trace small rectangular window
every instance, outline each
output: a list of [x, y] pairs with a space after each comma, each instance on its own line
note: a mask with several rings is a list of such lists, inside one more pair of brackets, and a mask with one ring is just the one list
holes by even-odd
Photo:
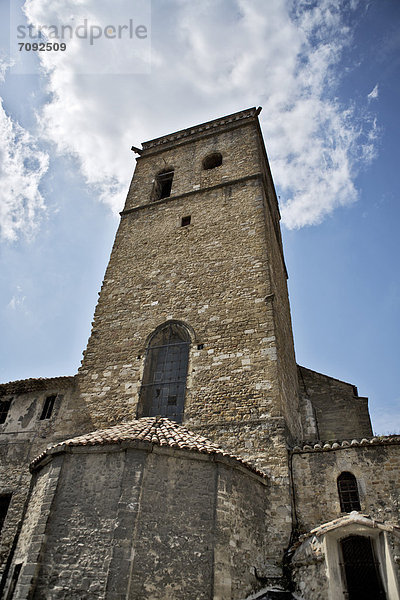
[[161, 185], [161, 188], [160, 199], [168, 197], [171, 195], [172, 184], [173, 178], [173, 172], [172, 172], [164, 174], [159, 180]]
[[41, 416], [40, 415], [40, 420], [45, 420], [50, 418], [53, 411], [56, 395], [52, 395], [47, 397], [44, 404]]
[[191, 221], [191, 216], [184, 216], [186, 217], [182, 217], [181, 222], [181, 226], [184, 227], [190, 225]]
[[0, 424], [1, 424], [5, 423], [8, 413], [11, 404], [11, 400], [7, 400], [9, 401], [0, 401]]
[[152, 195], [152, 200], [155, 201], [165, 198], [169, 197], [171, 194], [172, 185], [174, 174], [174, 170], [165, 170], [156, 176], [153, 188]]
[[4, 523], [8, 510], [12, 495], [11, 492], [10, 494], [6, 494], [0, 495], [0, 533], [1, 531]]

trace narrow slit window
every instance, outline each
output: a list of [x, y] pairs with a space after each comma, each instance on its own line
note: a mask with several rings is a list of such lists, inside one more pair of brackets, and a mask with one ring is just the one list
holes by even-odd
[[11, 404], [11, 400], [6, 400], [8, 401], [0, 401], [0, 424], [1, 424], [5, 423], [9, 410]]
[[152, 196], [152, 200], [154, 201], [169, 197], [170, 197], [171, 193], [172, 185], [174, 174], [174, 169], [169, 169], [161, 172], [156, 176], [153, 189]]
[[22, 563], [20, 563], [15, 565], [13, 572], [11, 581], [6, 600], [12, 600], [18, 580], [22, 567]]
[[12, 495], [13, 494], [4, 494], [0, 495], [0, 533], [2, 529], [4, 524], [5, 518], [6, 518]]
[[181, 222], [181, 226], [184, 227], [190, 225], [191, 221], [191, 216], [184, 216], [186, 217], [182, 217]]
[[40, 418], [40, 420], [45, 420], [50, 418], [52, 414], [56, 397], [56, 395], [51, 395], [46, 398]]
[[205, 157], [203, 161], [203, 169], [206, 170], [214, 169], [215, 168], [222, 165], [222, 154], [218, 152], [215, 152]]
[[341, 509], [342, 512], [348, 513], [354, 511], [361, 511], [357, 481], [354, 475], [349, 472], [344, 472], [339, 475], [337, 481], [338, 491]]

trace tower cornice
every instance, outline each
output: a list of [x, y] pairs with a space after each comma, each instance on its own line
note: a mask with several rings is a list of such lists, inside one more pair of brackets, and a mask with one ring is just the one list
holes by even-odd
[[176, 144], [189, 138], [203, 134], [209, 135], [214, 129], [228, 128], [236, 126], [241, 122], [247, 120], [255, 120], [261, 111], [261, 107], [253, 107], [248, 109], [241, 111], [182, 130], [151, 140], [142, 143], [142, 153], [147, 153], [147, 151], [153, 151], [157, 149], [161, 146], [163, 150], [171, 144]]

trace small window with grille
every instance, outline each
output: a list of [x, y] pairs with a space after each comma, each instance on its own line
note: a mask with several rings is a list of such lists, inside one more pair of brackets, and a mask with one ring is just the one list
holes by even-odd
[[11, 398], [10, 400], [4, 401], [0, 401], [0, 424], [1, 424], [5, 423], [8, 413], [11, 403]]
[[56, 395], [51, 395], [46, 398], [40, 418], [40, 420], [45, 420], [50, 418], [52, 414], [56, 397]]
[[337, 481], [338, 491], [341, 509], [342, 512], [348, 513], [354, 511], [361, 511], [357, 481], [354, 475], [349, 472], [344, 472], [339, 475]]

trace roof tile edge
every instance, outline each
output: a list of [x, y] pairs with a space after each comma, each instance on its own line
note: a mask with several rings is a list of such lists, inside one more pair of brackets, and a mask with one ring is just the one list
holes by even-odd
[[363, 438], [360, 440], [355, 439], [349, 440], [328, 441], [326, 442], [320, 441], [307, 443], [301, 446], [294, 446], [291, 450], [291, 454], [296, 454], [314, 452], [323, 452], [333, 450], [339, 450], [357, 447], [363, 447], [383, 445], [400, 445], [400, 434], [391, 434], [393, 435], [381, 436], [376, 436], [369, 438]]
[[36, 391], [45, 390], [52, 387], [58, 387], [64, 389], [73, 385], [76, 376], [72, 375], [73, 376], [62, 376], [50, 378], [30, 378], [21, 380], [17, 380], [3, 383], [0, 383], [0, 397], [10, 395], [28, 393], [32, 391]]

